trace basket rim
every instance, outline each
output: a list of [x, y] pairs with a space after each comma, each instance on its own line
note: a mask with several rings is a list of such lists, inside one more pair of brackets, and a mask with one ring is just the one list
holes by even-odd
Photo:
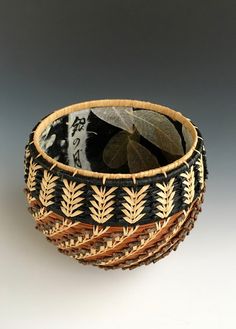
[[[73, 175], [79, 175], [87, 177], [101, 178], [105, 181], [107, 179], [133, 179], [134, 181], [139, 178], [150, 177], [158, 174], [162, 174], [166, 176], [167, 172], [175, 169], [185, 163], [192, 155], [196, 148], [198, 140], [197, 127], [192, 123], [190, 119], [186, 117], [180, 112], [159, 104], [146, 101], [130, 99], [99, 99], [86, 101], [73, 104], [60, 109], [57, 109], [42, 119], [33, 131], [33, 137], [32, 142], [40, 156], [50, 163], [53, 167], [57, 167]], [[180, 158], [164, 166], [148, 170], [135, 173], [107, 173], [92, 171], [67, 165], [52, 158], [41, 148], [39, 141], [43, 130], [50, 124], [57, 119], [70, 113], [89, 108], [96, 107], [108, 107], [111, 106], [125, 106], [138, 107], [144, 109], [155, 111], [168, 116], [174, 120], [178, 121], [186, 127], [193, 137], [193, 143], [189, 151]]]

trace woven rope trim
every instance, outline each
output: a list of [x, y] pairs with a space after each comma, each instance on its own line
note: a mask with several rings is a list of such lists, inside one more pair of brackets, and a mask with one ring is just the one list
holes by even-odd
[[44, 158], [42, 156], [37, 150], [35, 146], [33, 138], [34, 132], [31, 133], [29, 137], [29, 141], [25, 149], [25, 156], [24, 160], [25, 172], [26, 174], [28, 170], [30, 156], [34, 159], [34, 162], [46, 169], [61, 177], [77, 181], [90, 183], [92, 185], [120, 186], [144, 185], [152, 181], [162, 180], [168, 177], [170, 178], [184, 171], [188, 167], [195, 163], [198, 159], [201, 153], [203, 157], [203, 163], [205, 171], [204, 176], [205, 179], [207, 174], [206, 161], [206, 152], [203, 141], [200, 131], [196, 127], [198, 141], [195, 149], [191, 156], [185, 161], [178, 166], [171, 170], [166, 171], [160, 168], [161, 172], [157, 174], [149, 175], [145, 175], [149, 171], [145, 171], [141, 173], [141, 177], [137, 178], [133, 177], [124, 179], [111, 179], [106, 177], [106, 175], [99, 178], [88, 176], [84, 176], [79, 173], [78, 169], [74, 169], [72, 173], [60, 168], [55, 164], [53, 165]]
[[[196, 148], [198, 140], [196, 126], [192, 124], [191, 120], [185, 117], [180, 113], [169, 108], [158, 104], [142, 101], [123, 99], [110, 99], [105, 100], [98, 100], [83, 102], [63, 108], [64, 109], [57, 110], [45, 117], [37, 124], [32, 133], [32, 140], [39, 155], [43, 157], [47, 162], [69, 173], [73, 173], [88, 177], [93, 177], [102, 178], [103, 180], [110, 179], [119, 179], [123, 178], [127, 179], [129, 178], [134, 179], [153, 176], [153, 175], [166, 173], [171, 170], [178, 167], [190, 158]], [[118, 174], [94, 172], [82, 169], [77, 169], [59, 162], [47, 155], [45, 151], [40, 148], [39, 141], [40, 137], [44, 129], [54, 121], [59, 118], [70, 113], [81, 110], [101, 106], [128, 106], [146, 109], [158, 112], [168, 116], [174, 120], [176, 120], [183, 124], [189, 131], [192, 135], [193, 139], [193, 145], [187, 153], [179, 159], [165, 166], [143, 172], [132, 174]]]

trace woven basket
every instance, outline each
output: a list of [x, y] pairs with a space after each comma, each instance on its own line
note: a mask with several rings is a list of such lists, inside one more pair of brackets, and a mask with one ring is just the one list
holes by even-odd
[[[113, 99], [115, 100], [97, 100], [80, 103], [55, 111], [41, 120], [34, 128], [25, 149], [24, 163], [25, 167], [25, 192], [29, 206], [29, 210], [36, 223], [36, 228], [44, 234], [48, 240], [54, 244], [60, 252], [73, 258], [81, 263], [94, 265], [104, 269], [132, 269], [144, 264], [154, 263], [169, 254], [170, 250], [175, 250], [192, 228], [201, 208], [207, 175], [206, 155], [202, 137], [197, 127], [180, 113], [163, 106], [143, 101]], [[102, 172], [91, 169], [82, 169], [81, 162], [86, 167], [96, 151], [103, 142], [102, 138], [99, 145], [86, 143], [85, 138], [89, 128], [88, 114], [91, 108], [112, 106], [119, 107], [130, 107], [156, 111], [168, 117], [177, 125], [184, 126], [192, 136], [192, 144], [190, 148], [181, 158], [160, 167], [132, 174], [128, 173]], [[100, 126], [98, 130], [101, 136], [105, 135], [111, 130]], [[95, 168], [100, 168], [98, 162]]]

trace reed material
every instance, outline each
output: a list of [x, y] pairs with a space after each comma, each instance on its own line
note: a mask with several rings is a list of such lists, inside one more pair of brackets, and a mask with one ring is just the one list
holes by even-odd
[[[41, 120], [35, 127], [29, 137], [29, 141], [26, 146], [24, 159], [25, 169], [25, 192], [29, 205], [29, 209], [36, 223], [36, 228], [43, 232], [47, 239], [57, 246], [59, 251], [84, 264], [95, 265], [105, 269], [115, 268], [130, 269], [159, 260], [175, 249], [193, 227], [198, 213], [201, 209], [207, 176], [206, 152], [201, 134], [197, 127], [180, 113], [163, 106], [147, 102], [131, 100], [99, 100], [76, 104], [54, 112]], [[44, 131], [56, 120], [78, 111], [101, 106], [130, 106], [159, 112], [184, 125], [191, 135], [193, 141], [190, 149], [179, 159], [162, 167], [133, 174], [125, 173], [103, 173], [74, 167], [59, 161], [47, 154], [40, 144], [40, 138]]]

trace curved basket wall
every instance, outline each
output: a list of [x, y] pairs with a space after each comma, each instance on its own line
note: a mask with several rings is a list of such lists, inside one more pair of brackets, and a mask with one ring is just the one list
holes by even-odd
[[[59, 251], [85, 264], [95, 265], [105, 269], [126, 268], [132, 269], [140, 265], [155, 262], [168, 254], [171, 250], [175, 250], [180, 243], [193, 227], [194, 223], [201, 208], [207, 175], [206, 153], [202, 137], [198, 128], [180, 113], [163, 106], [147, 102], [131, 100], [98, 100], [76, 104], [54, 112], [41, 120], [34, 128], [25, 149], [25, 191], [29, 205], [29, 209], [36, 223], [36, 228], [42, 232], [52, 243], [56, 245]], [[104, 173], [74, 167], [59, 161], [61, 155], [51, 156], [41, 147], [40, 138], [48, 127], [52, 127], [52, 123], [82, 110], [102, 106], [129, 106], [157, 111], [184, 125], [191, 133], [193, 140], [192, 147], [179, 159], [162, 167], [134, 174], [126, 174]], [[54, 134], [61, 134], [63, 129], [58, 129]], [[56, 144], [54, 150], [59, 148]]]

